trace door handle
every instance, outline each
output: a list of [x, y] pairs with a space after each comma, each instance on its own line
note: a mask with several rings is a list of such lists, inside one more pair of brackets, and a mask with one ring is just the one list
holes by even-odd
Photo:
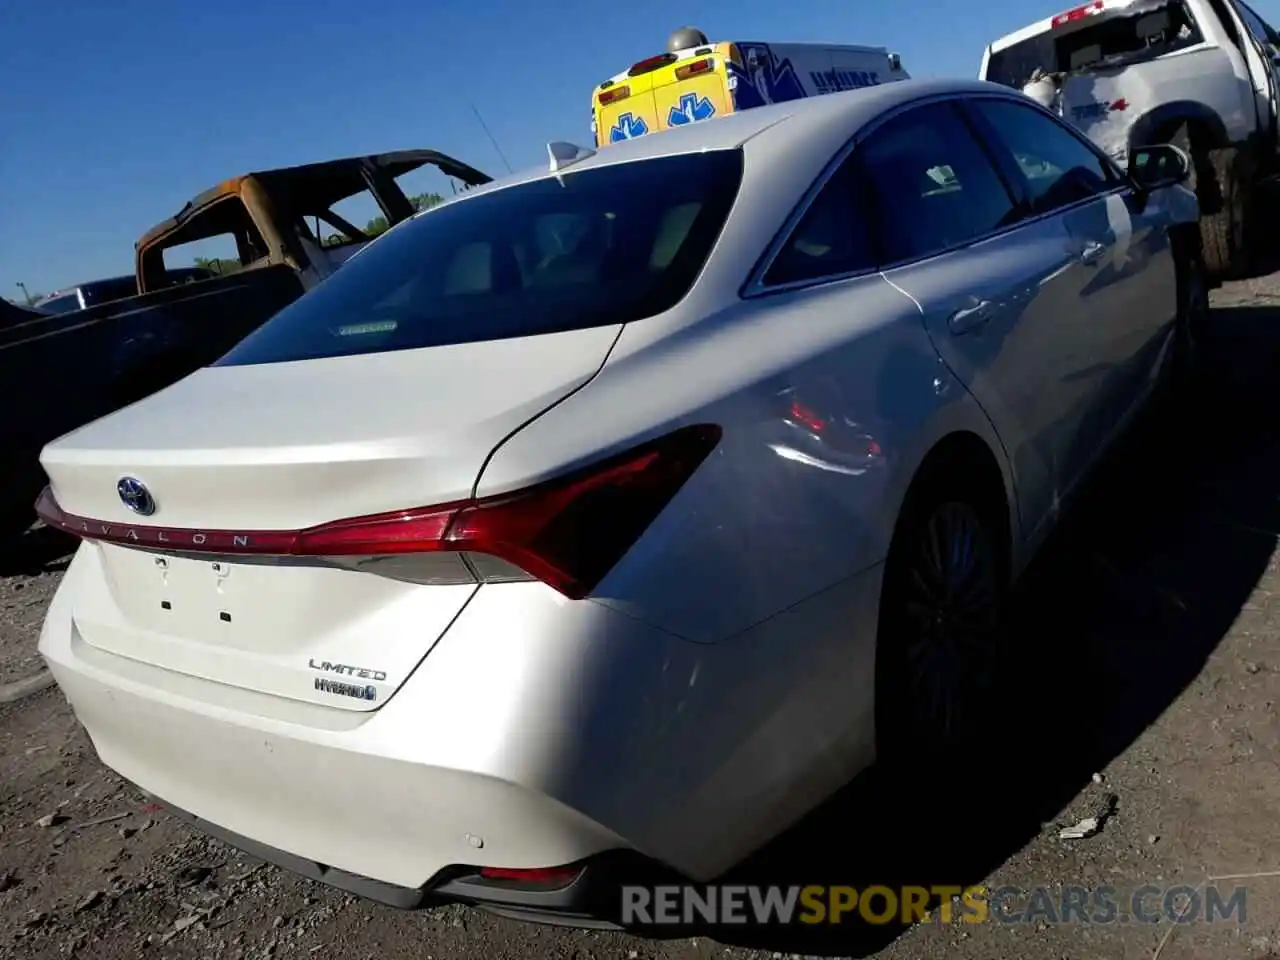
[[1087, 265], [1094, 265], [1101, 261], [1105, 256], [1107, 252], [1107, 248], [1105, 244], [1095, 241], [1090, 241], [1085, 243], [1080, 253], [1080, 258], [1081, 262]]
[[990, 321], [993, 310], [993, 303], [988, 300], [978, 300], [970, 306], [958, 309], [951, 314], [948, 319], [948, 325], [952, 333], [958, 335], [966, 333], [978, 328]]

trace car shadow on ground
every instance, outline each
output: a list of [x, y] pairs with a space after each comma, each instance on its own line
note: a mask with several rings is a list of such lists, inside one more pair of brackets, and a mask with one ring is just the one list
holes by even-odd
[[18, 575], [34, 576], [41, 573], [65, 570], [76, 545], [75, 539], [42, 525], [38, 525], [17, 536], [6, 540], [0, 540], [0, 578]]
[[[960, 773], [939, 771], [924, 790], [871, 771], [721, 882], [770, 885], [961, 886], [976, 884], [1043, 831], [1113, 758], [1124, 752], [1194, 679], [1231, 625], [1269, 564], [1280, 528], [1280, 426], [1272, 384], [1280, 380], [1280, 308], [1241, 307], [1214, 311], [1209, 380], [1193, 398], [1153, 408], [1134, 427], [1072, 506], [1020, 586], [1015, 615], [1015, 653], [1010, 657], [1007, 695], [983, 748], [964, 758]], [[807, 955], [866, 955], [882, 949], [906, 928], [899, 923], [873, 925], [854, 920], [840, 925], [720, 926], [702, 932], [723, 943]]]

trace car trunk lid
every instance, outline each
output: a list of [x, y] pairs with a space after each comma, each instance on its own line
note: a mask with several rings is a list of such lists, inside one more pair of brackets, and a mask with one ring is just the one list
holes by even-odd
[[[76, 596], [75, 625], [84, 642], [112, 653], [233, 686], [355, 710], [376, 709], [402, 683], [475, 591], [474, 581], [434, 576], [398, 563], [373, 568], [356, 558], [246, 555], [240, 546], [342, 519], [467, 499], [485, 459], [507, 436], [590, 379], [601, 366], [620, 328], [613, 326], [511, 339], [298, 362], [211, 367], [142, 402], [88, 425], [48, 445], [41, 457], [57, 508], [74, 518], [82, 535], [124, 542], [89, 542], [80, 561], [97, 572]], [[124, 503], [137, 489], [146, 490], [141, 513]], [[222, 543], [226, 552], [196, 553]]]

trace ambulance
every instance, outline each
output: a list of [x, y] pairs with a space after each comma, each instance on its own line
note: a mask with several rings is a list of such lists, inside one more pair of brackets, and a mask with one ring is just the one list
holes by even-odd
[[599, 85], [593, 93], [592, 132], [597, 147], [767, 104], [909, 79], [899, 56], [879, 47], [803, 43], [709, 42], [704, 32], [688, 26], [672, 33], [665, 53], [645, 59]]

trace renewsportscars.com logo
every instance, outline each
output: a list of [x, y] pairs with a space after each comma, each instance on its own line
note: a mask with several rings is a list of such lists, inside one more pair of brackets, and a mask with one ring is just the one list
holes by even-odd
[[1089, 888], [1078, 885], [1026, 888], [1007, 886], [990, 889], [984, 886], [869, 886], [861, 889], [850, 886], [668, 886], [623, 886], [621, 922], [634, 926], [711, 924], [786, 925], [796, 923], [813, 925], [861, 922], [871, 924], [942, 922], [1029, 924], [1080, 923], [1102, 925], [1212, 922], [1231, 919], [1242, 925], [1246, 917], [1246, 888], [1238, 886], [1226, 891], [1213, 884], [1205, 887], [1143, 885], [1127, 892], [1111, 886]]

